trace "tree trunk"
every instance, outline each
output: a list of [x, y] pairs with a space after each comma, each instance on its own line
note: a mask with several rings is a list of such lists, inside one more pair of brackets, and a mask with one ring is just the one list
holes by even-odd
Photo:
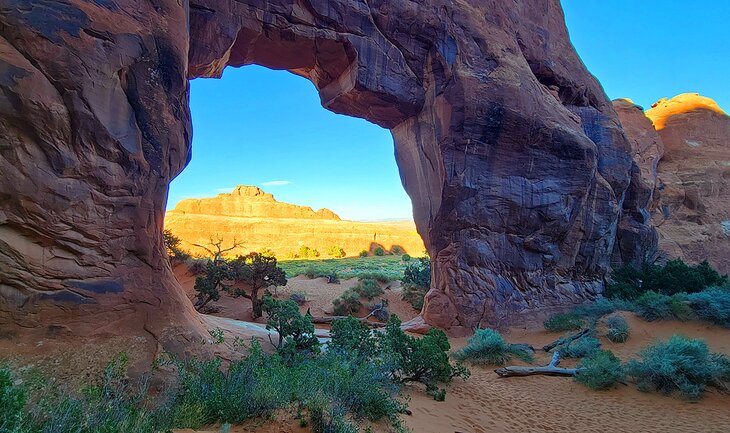
[[508, 366], [506, 367], [495, 369], [495, 373], [501, 377], [524, 376], [538, 375], [555, 376], [574, 376], [581, 369], [569, 369], [557, 367], [559, 363], [559, 352], [555, 352], [550, 363], [546, 366], [540, 367]]
[[549, 344], [544, 346], [543, 349], [545, 352], [549, 352], [555, 348], [561, 345], [571, 342], [580, 338], [584, 336], [590, 332], [590, 329], [586, 328], [588, 329], [584, 329], [577, 333], [566, 337], [562, 337], [555, 341]]
[[252, 288], [251, 296], [252, 306], [252, 318], [255, 319], [262, 317], [263, 314], [262, 309], [262, 300], [258, 298], [258, 288]]

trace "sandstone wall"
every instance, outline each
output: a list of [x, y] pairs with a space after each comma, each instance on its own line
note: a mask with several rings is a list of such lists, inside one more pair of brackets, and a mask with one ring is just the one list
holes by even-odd
[[730, 273], [730, 117], [711, 99], [692, 93], [686, 93], [667, 99], [660, 100], [644, 113], [643, 109], [625, 100], [613, 101], [621, 121], [635, 149], [634, 158], [642, 168], [642, 176], [653, 189], [651, 203], [648, 207], [659, 233], [659, 249], [670, 258], [678, 257], [692, 263], [707, 260], [722, 273]]
[[479, 326], [516, 322], [591, 299], [600, 293], [613, 256], [633, 261], [647, 245], [616, 241], [617, 232], [633, 233], [635, 239], [651, 239], [652, 231], [642, 214], [632, 178], [638, 170], [614, 110], [596, 79], [588, 73], [570, 43], [559, 0], [488, 0], [415, 2], [408, 0], [232, 0], [80, 1], [23, 0], [0, 2], [0, 177], [0, 326], [39, 330], [58, 323], [80, 334], [130, 327], [170, 344], [165, 334], [180, 342], [191, 339], [184, 330], [206, 335], [170, 272], [161, 239], [167, 184], [189, 161], [191, 136], [187, 78], [218, 76], [225, 67], [254, 63], [307, 76], [316, 85], [325, 108], [371, 121], [392, 130], [403, 184], [414, 204], [415, 221], [433, 260], [433, 281], [422, 315], [429, 323], [459, 332]]

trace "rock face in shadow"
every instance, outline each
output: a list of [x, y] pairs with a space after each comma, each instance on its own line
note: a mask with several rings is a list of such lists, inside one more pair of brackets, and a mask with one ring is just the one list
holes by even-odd
[[355, 256], [364, 250], [371, 251], [379, 246], [392, 252], [397, 245], [401, 253], [421, 255], [424, 250], [423, 240], [418, 234], [412, 221], [366, 222], [341, 220], [334, 212], [325, 208], [315, 211], [309, 207], [276, 201], [273, 196], [254, 186], [238, 186], [230, 193], [225, 193], [209, 198], [181, 200], [173, 210], [165, 213], [165, 228], [181, 239], [181, 247], [193, 254], [206, 254], [205, 250], [194, 245], [208, 245], [211, 239], [222, 239], [224, 247], [232, 245], [234, 239], [244, 245], [231, 251], [230, 255], [241, 254], [268, 249], [274, 252], [280, 259], [298, 253], [302, 246], [318, 249], [322, 258], [328, 258], [327, 251], [330, 246], [342, 247], [348, 256]]
[[392, 130], [403, 185], [412, 199], [417, 227], [432, 257], [433, 279], [422, 315], [428, 323], [458, 332], [477, 326], [519, 322], [590, 299], [600, 293], [614, 252], [619, 220], [638, 230], [651, 230], [634, 212], [626, 212], [633, 167], [629, 145], [612, 107], [595, 78], [588, 73], [570, 44], [559, 0], [490, 0], [413, 2], [408, 0], [243, 0], [69, 1], [23, 0], [4, 4], [0, 16], [0, 99], [0, 326], [40, 328], [58, 322], [78, 333], [116, 332], [125, 326], [156, 336], [196, 334], [174, 339], [183, 342], [205, 331], [173, 278], [162, 246], [161, 233], [168, 184], [191, 157], [187, 78], [219, 76], [224, 67], [255, 63], [307, 76], [317, 88], [324, 106], [336, 112], [364, 118]]
[[[632, 120], [627, 119], [621, 109], [617, 110], [626, 131], [631, 140], [643, 142], [645, 151], [637, 153], [637, 161], [648, 168], [656, 166], [656, 173], [649, 173], [650, 177], [656, 177], [654, 197], [651, 207], [652, 217], [660, 236], [659, 247], [671, 257], [678, 257], [693, 263], [707, 260], [722, 273], [730, 272], [730, 168], [730, 117], [711, 99], [692, 93], [686, 93], [667, 99], [660, 100], [647, 110], [643, 119], [639, 115], [640, 109], [633, 110]], [[630, 127], [635, 122], [641, 122], [641, 127], [636, 128]], [[658, 153], [658, 165], [654, 165]]]

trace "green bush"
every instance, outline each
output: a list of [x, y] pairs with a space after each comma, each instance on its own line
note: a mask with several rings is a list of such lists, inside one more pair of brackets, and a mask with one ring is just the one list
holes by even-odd
[[619, 299], [611, 299], [603, 297], [593, 302], [584, 304], [573, 309], [572, 313], [588, 319], [592, 323], [594, 323], [604, 316], [617, 311], [634, 311], [635, 307], [633, 303]]
[[720, 389], [726, 389], [730, 384], [730, 359], [724, 355], [710, 353], [705, 341], [674, 335], [669, 340], [658, 342], [644, 349], [639, 353], [640, 359], [629, 361], [626, 366], [627, 373], [637, 384], [641, 391], [658, 391], [664, 394], [669, 395], [676, 391], [689, 400], [697, 400], [701, 398], [708, 387], [716, 387]]
[[559, 355], [564, 358], [582, 358], [591, 355], [600, 349], [600, 341], [594, 337], [587, 335], [566, 344], [561, 345], [553, 349], [561, 354]]
[[306, 277], [311, 279], [318, 278], [326, 278], [329, 284], [339, 284], [340, 282], [339, 276], [336, 271], [330, 270], [325, 270], [321, 269], [313, 265], [311, 265], [306, 268], [304, 274]]
[[26, 416], [25, 409], [27, 398], [27, 392], [25, 388], [21, 386], [15, 385], [15, 378], [9, 368], [0, 367], [0, 432], [16, 433], [23, 432], [26, 424]]
[[708, 287], [721, 285], [728, 281], [727, 276], [722, 276], [705, 261], [697, 265], [689, 266], [680, 259], [668, 261], [664, 266], [659, 265], [645, 264], [639, 269], [626, 266], [615, 270], [611, 277], [611, 281], [606, 288], [606, 296], [613, 298], [619, 298], [633, 301], [646, 292], [651, 291], [666, 295], [673, 295], [680, 292], [689, 293], [697, 293]]
[[272, 296], [267, 296], [263, 302], [263, 310], [267, 316], [266, 330], [273, 329], [279, 334], [277, 345], [277, 349], [288, 359], [298, 354], [308, 355], [319, 352], [319, 343], [315, 335], [315, 328], [311, 321], [311, 316], [307, 315], [301, 316], [298, 305], [292, 301], [283, 301], [275, 300]]
[[376, 280], [369, 277], [360, 277], [358, 284], [351, 289], [349, 289], [353, 291], [358, 294], [361, 298], [365, 298], [371, 300], [378, 296], [382, 295], [384, 291], [380, 286]]
[[390, 315], [388, 306], [388, 302], [385, 298], [379, 302], [368, 304], [367, 308], [370, 314], [377, 320], [381, 322], [386, 322]]
[[408, 254], [404, 254], [401, 256], [401, 260], [404, 262], [409, 262], [411, 260], [411, 256]]
[[406, 265], [402, 279], [403, 284], [420, 287], [429, 287], [431, 279], [431, 270], [430, 259], [427, 257], [422, 257], [416, 261], [410, 262]]
[[333, 246], [328, 247], [327, 252], [328, 255], [335, 258], [340, 258], [345, 257], [346, 254], [343, 248], [340, 247], [335, 245], [331, 245]]
[[385, 254], [385, 250], [381, 247], [376, 247], [373, 252], [375, 256], [384, 256]]
[[351, 289], [348, 289], [340, 295], [340, 297], [334, 299], [332, 303], [334, 307], [333, 314], [339, 316], [344, 316], [356, 313], [362, 308], [362, 304], [360, 301], [360, 295]]
[[397, 245], [393, 245], [390, 250], [390, 254], [395, 255], [399, 255], [403, 254], [403, 250], [401, 246]]
[[413, 285], [407, 284], [402, 287], [402, 299], [406, 301], [415, 309], [419, 311], [423, 308], [425, 297], [429, 289], [428, 287], [421, 287]]
[[606, 390], [614, 387], [625, 380], [625, 372], [620, 360], [610, 351], [602, 350], [598, 350], [580, 361], [578, 365], [578, 371], [574, 378], [578, 382], [594, 390]]
[[367, 250], [363, 250], [359, 253], [359, 257], [364, 258], [368, 257], [369, 254]]
[[533, 358], [532, 353], [519, 346], [508, 344], [497, 331], [490, 329], [477, 329], [472, 337], [470, 337], [465, 347], [454, 354], [455, 359], [462, 361], [468, 360], [478, 364], [503, 365], [514, 357], [518, 358], [526, 362], [532, 362]]
[[448, 353], [450, 346], [446, 334], [441, 330], [434, 328], [430, 329], [422, 338], [416, 338], [405, 333], [400, 329], [401, 321], [392, 314], [381, 337], [380, 346], [386, 358], [386, 364], [391, 366], [392, 370], [390, 374], [395, 381], [399, 383], [418, 382], [424, 384], [429, 392], [436, 398], [441, 397], [441, 393], [437, 386], [441, 383], [447, 383], [457, 376], [466, 379], [469, 375], [469, 370], [459, 364], [453, 365], [449, 360]]
[[306, 293], [302, 291], [297, 291], [292, 293], [291, 293], [289, 297], [289, 300], [294, 302], [301, 306], [305, 304], [307, 300], [306, 295]]
[[551, 332], [562, 332], [572, 330], [580, 330], [584, 325], [584, 319], [575, 313], [565, 313], [563, 314], [555, 314], [543, 323], [545, 329]]
[[691, 317], [691, 310], [686, 302], [687, 294], [679, 293], [670, 296], [650, 291], [641, 295], [635, 302], [635, 311], [639, 316], [648, 321], [665, 320], [675, 319], [685, 321]]
[[365, 279], [369, 279], [374, 280], [380, 283], [385, 284], [391, 281], [391, 276], [385, 273], [381, 272], [362, 272], [358, 274], [358, 278], [361, 280]]
[[687, 300], [689, 306], [698, 318], [730, 329], [730, 291], [720, 288], [710, 288], [701, 292], [688, 295]]
[[353, 356], [356, 358], [362, 358], [369, 359], [377, 354], [377, 341], [372, 331], [366, 324], [354, 317], [348, 316], [347, 318], [333, 321], [330, 333], [332, 338], [328, 344], [329, 350], [339, 354]]
[[170, 231], [167, 229], [163, 231], [163, 241], [167, 250], [168, 256], [175, 259], [183, 261], [190, 259], [191, 255], [187, 252], [182, 250], [180, 246], [181, 240]]
[[629, 326], [627, 322], [623, 317], [619, 316], [612, 316], [605, 320], [606, 332], [605, 336], [608, 340], [615, 343], [623, 343], [627, 341], [629, 337], [630, 331]]

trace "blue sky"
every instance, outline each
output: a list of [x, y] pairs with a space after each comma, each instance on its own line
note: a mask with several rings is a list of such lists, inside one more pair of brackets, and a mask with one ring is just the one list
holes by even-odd
[[[192, 162], [170, 185], [168, 210], [183, 198], [209, 196], [228, 191], [237, 184], [258, 185], [281, 201], [311, 206], [315, 209], [327, 207], [346, 219], [367, 220], [411, 217], [411, 204], [401, 185], [393, 153], [393, 143], [389, 132], [366, 121], [332, 113], [321, 107], [316, 91], [309, 81], [284, 71], [272, 71], [255, 65], [238, 69], [226, 68], [222, 79], [196, 79], [191, 82], [191, 106], [194, 130]], [[687, 1], [591, 0], [562, 0], [571, 38], [586, 66], [601, 82], [610, 98], [627, 97], [646, 108], [658, 99], [686, 92], [697, 92], [713, 98], [726, 110], [730, 109], [730, 87], [726, 78], [730, 69], [730, 2], [722, 0]]]

